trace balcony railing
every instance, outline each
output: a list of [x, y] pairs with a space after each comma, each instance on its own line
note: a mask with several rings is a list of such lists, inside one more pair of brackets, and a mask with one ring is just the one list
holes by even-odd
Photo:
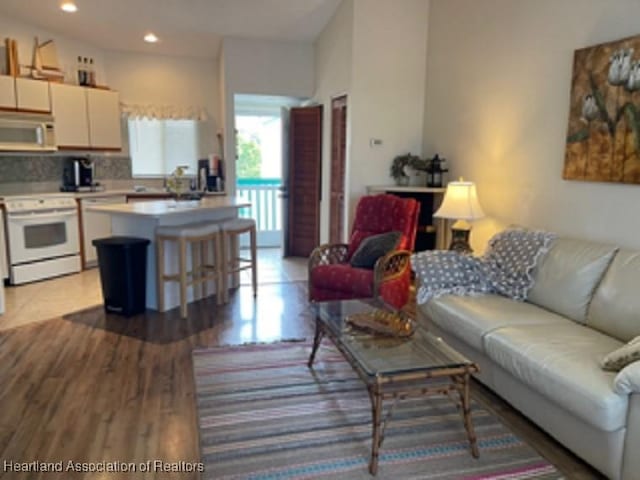
[[[280, 179], [243, 179], [237, 179], [237, 197], [252, 204], [250, 208], [244, 208], [239, 211], [239, 217], [252, 218], [256, 221], [257, 231], [257, 243], [259, 247], [276, 247], [282, 244], [282, 202], [279, 197]], [[243, 238], [240, 246], [246, 246], [247, 240]]]

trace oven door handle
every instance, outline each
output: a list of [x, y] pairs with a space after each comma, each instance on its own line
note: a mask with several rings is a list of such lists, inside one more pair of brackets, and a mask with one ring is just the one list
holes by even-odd
[[16, 220], [30, 220], [53, 219], [59, 219], [63, 217], [76, 216], [78, 212], [74, 211], [63, 212], [59, 212], [48, 214], [41, 214], [23, 215], [7, 214], [7, 221]]

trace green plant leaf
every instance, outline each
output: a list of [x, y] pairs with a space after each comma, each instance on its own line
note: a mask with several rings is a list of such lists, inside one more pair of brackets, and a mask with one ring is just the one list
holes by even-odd
[[635, 143], [637, 153], [640, 152], [640, 114], [638, 111], [637, 107], [630, 102], [628, 102], [623, 105], [622, 110], [624, 110], [627, 120], [633, 132]]
[[616, 125], [609, 115], [605, 105], [604, 98], [597, 85], [594, 78], [593, 73], [590, 73], [589, 78], [591, 89], [599, 112], [602, 119], [606, 122], [610, 135], [614, 137], [615, 133]]
[[567, 136], [567, 143], [579, 143], [584, 141], [588, 139], [590, 135], [589, 133], [589, 129], [588, 128], [584, 128], [572, 134]]
[[404, 172], [404, 166], [410, 166], [417, 169], [420, 169], [420, 162], [423, 162], [418, 156], [407, 153], [408, 154], [396, 156], [393, 160], [390, 169], [390, 176], [396, 180], [406, 176]]

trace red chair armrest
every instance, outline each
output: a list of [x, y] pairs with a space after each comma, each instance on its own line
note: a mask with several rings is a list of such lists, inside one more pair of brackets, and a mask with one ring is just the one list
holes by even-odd
[[347, 257], [348, 245], [346, 244], [324, 244], [315, 248], [310, 255], [308, 262], [308, 271], [310, 272], [319, 265], [326, 265], [340, 263], [344, 263]]
[[392, 281], [405, 275], [410, 269], [410, 260], [411, 252], [407, 250], [397, 250], [389, 253], [379, 259], [376, 263], [374, 269], [374, 284], [373, 289], [375, 298], [379, 296], [380, 288], [383, 283]]

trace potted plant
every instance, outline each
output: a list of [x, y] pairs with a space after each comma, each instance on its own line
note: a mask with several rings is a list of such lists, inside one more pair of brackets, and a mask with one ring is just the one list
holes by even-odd
[[167, 179], [166, 182], [167, 189], [173, 196], [177, 201], [182, 200], [183, 196], [187, 189], [185, 187], [185, 172], [189, 167], [185, 165], [183, 165], [175, 168], [175, 169]]
[[396, 156], [393, 160], [390, 169], [390, 175], [395, 181], [397, 185], [404, 186], [409, 185], [410, 177], [408, 174], [407, 169], [423, 170], [425, 167], [425, 161], [419, 158], [418, 156], [407, 153], [408, 154]]

